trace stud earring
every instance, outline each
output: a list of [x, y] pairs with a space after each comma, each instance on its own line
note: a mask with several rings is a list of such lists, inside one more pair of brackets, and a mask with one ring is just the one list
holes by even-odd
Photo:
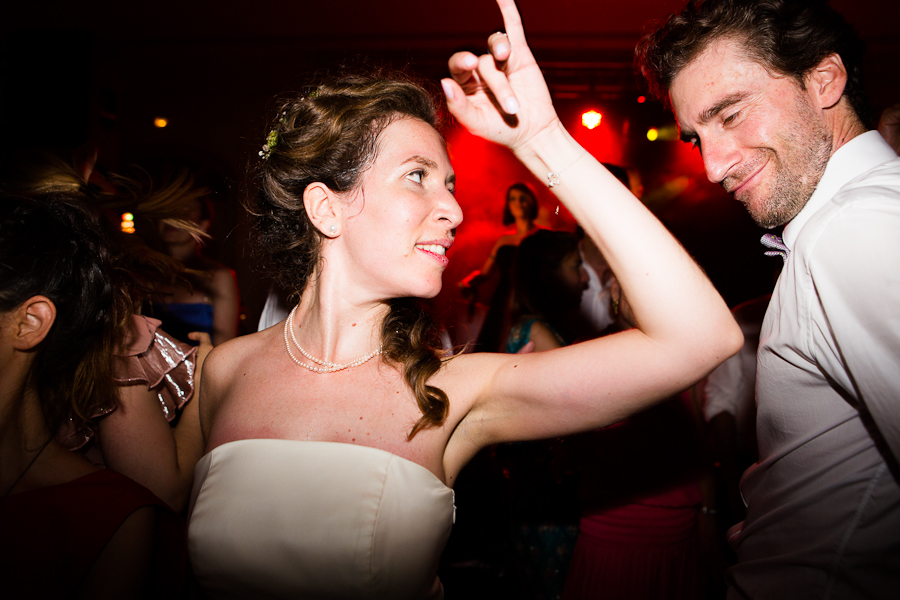
[[330, 233], [335, 234], [337, 231], [337, 226], [333, 224], [329, 227], [329, 229]]

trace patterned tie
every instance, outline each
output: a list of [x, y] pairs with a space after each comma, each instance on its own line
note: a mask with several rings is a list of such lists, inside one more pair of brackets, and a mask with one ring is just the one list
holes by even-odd
[[772, 234], [764, 234], [760, 240], [763, 245], [771, 249], [765, 252], [765, 256], [781, 256], [785, 264], [787, 262], [790, 251], [779, 236]]

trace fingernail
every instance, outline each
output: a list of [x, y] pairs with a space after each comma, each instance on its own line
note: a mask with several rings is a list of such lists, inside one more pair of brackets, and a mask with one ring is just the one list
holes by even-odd
[[464, 58], [464, 66], [467, 68], [474, 68], [478, 63], [478, 58], [472, 55], [470, 55]]
[[515, 114], [519, 111], [520, 105], [515, 97], [510, 97], [505, 101], [506, 111], [509, 114]]
[[500, 54], [504, 53], [509, 51], [510, 49], [509, 45], [506, 43], [499, 43], [495, 48], [495, 53]]
[[441, 79], [441, 85], [443, 90], [448, 100], [453, 100], [454, 96], [452, 87], [450, 85], [449, 81], [445, 79]]

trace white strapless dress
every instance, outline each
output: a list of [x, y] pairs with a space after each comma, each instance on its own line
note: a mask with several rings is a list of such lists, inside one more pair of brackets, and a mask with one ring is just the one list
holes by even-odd
[[454, 517], [453, 492], [426, 468], [385, 451], [351, 444], [264, 439], [250, 439], [223, 444], [204, 456], [196, 466], [188, 520], [189, 558], [197, 580], [210, 598], [375, 599], [443, 599], [443, 590], [437, 575], [438, 562], [451, 530]]

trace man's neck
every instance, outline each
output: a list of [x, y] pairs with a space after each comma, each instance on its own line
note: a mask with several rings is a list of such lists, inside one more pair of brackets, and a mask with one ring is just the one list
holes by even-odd
[[867, 131], [867, 129], [859, 118], [855, 113], [847, 104], [846, 98], [842, 98], [841, 102], [831, 110], [831, 114], [828, 115], [832, 134], [832, 155], [840, 148], [856, 137]]

